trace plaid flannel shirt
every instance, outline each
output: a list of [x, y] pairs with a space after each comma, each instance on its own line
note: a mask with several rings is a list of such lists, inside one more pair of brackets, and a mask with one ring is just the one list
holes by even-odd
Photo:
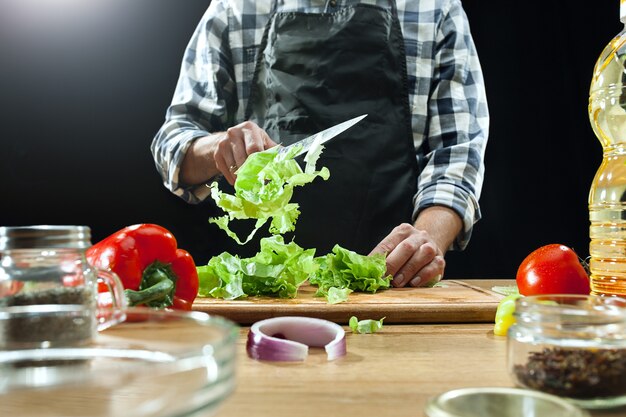
[[[449, 206], [461, 216], [464, 226], [453, 246], [462, 250], [468, 243], [474, 223], [481, 217], [478, 201], [484, 176], [484, 156], [488, 133], [489, 118], [482, 72], [466, 15], [459, 0], [395, 0], [405, 43], [414, 146], [419, 170], [417, 192], [414, 198], [414, 219], [423, 208], [435, 205]], [[151, 148], [157, 168], [167, 188], [190, 203], [197, 203], [207, 198], [209, 194], [207, 186], [187, 186], [179, 182], [179, 169], [187, 149], [195, 139], [243, 122], [256, 58], [266, 24], [271, 16], [272, 0], [212, 0], [193, 35], [185, 52], [177, 86], [164, 123], [153, 140]], [[389, 0], [277, 0], [277, 11], [332, 12], [335, 8], [357, 3], [366, 3], [389, 7]]]

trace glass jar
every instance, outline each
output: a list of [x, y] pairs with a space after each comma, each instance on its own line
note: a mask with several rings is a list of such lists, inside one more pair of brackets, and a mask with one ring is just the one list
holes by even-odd
[[585, 408], [607, 408], [626, 404], [626, 299], [591, 295], [542, 295], [523, 297], [517, 300], [515, 314], [516, 322], [508, 331], [508, 368], [511, 376], [517, 385], [568, 399]]
[[126, 303], [122, 284], [114, 273], [95, 269], [86, 261], [85, 252], [90, 245], [90, 229], [85, 226], [27, 226], [23, 227], [0, 227], [0, 349], [8, 350], [51, 347], [86, 344], [93, 340], [97, 332], [123, 320]]

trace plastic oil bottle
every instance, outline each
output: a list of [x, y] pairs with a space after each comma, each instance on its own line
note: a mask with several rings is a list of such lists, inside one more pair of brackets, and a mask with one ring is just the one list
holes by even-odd
[[[589, 194], [591, 290], [593, 294], [626, 296], [626, 29], [618, 33], [604, 49], [595, 65], [590, 89], [589, 110], [590, 122], [603, 148], [603, 159], [593, 181]], [[626, 0], [620, 0], [620, 20], [626, 25]]]

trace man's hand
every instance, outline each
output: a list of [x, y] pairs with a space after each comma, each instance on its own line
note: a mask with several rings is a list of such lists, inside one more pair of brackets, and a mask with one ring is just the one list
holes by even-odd
[[217, 141], [213, 159], [214, 159], [216, 168], [220, 171], [231, 185], [234, 184], [236, 177], [235, 172], [245, 161], [250, 154], [264, 150], [276, 145], [263, 129], [251, 121], [246, 121], [227, 130]]
[[226, 131], [212, 134], [198, 139], [190, 147], [182, 163], [180, 176], [183, 183], [191, 186], [205, 182], [219, 173], [223, 174], [227, 181], [232, 185], [236, 178], [235, 172], [244, 162], [250, 154], [268, 149], [277, 145], [267, 134], [266, 132], [253, 122], [247, 121], [230, 128]]
[[393, 276], [392, 286], [401, 287], [408, 285], [415, 287], [422, 286], [432, 286], [442, 279], [445, 267], [444, 253], [449, 248], [456, 237], [460, 232], [463, 225], [461, 218], [455, 211], [447, 207], [439, 206], [434, 206], [423, 209], [419, 214], [414, 225], [406, 223], [399, 225], [372, 250], [371, 254], [378, 253], [387, 253], [387, 273]]
[[427, 231], [417, 229], [408, 223], [404, 223], [394, 228], [390, 234], [379, 243], [371, 253], [387, 253], [387, 273], [393, 275], [392, 286], [397, 287], [403, 287], [408, 285], [415, 287], [433, 285], [439, 281], [443, 275], [445, 264], [444, 255]]

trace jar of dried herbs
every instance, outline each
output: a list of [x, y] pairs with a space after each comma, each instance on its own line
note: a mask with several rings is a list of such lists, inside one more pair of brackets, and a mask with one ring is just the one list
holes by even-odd
[[508, 332], [508, 365], [510, 374], [517, 385], [566, 398], [585, 408], [607, 408], [626, 404], [626, 298], [577, 295], [541, 295], [524, 297], [517, 300], [515, 313], [516, 323]]
[[[70, 346], [89, 343], [99, 330], [123, 320], [126, 303], [121, 282], [113, 273], [94, 269], [86, 260], [85, 251], [90, 245], [90, 229], [85, 226], [26, 226], [22, 227], [0, 227], [0, 350], [8, 350]], [[110, 290], [102, 293], [105, 297], [100, 297], [99, 285]], [[105, 298], [109, 301], [104, 305], [98, 301]]]

